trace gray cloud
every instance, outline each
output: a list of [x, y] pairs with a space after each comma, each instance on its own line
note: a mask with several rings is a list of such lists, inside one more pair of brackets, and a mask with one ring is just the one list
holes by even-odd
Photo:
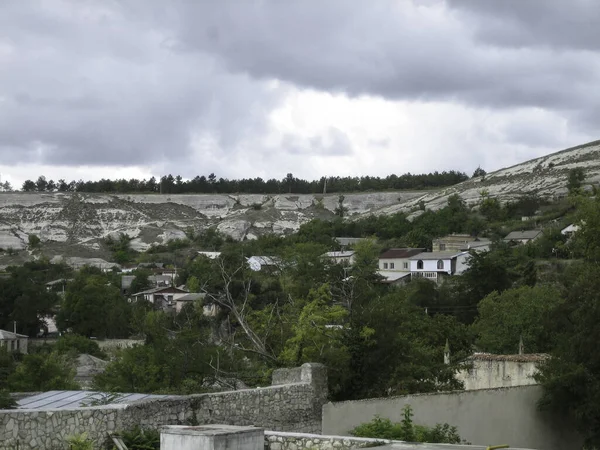
[[[268, 147], [262, 138], [269, 133], [269, 114], [284, 101], [286, 93], [295, 87], [359, 97], [365, 95], [400, 101], [454, 103], [486, 112], [541, 109], [565, 120], [565, 132], [546, 134], [534, 115], [515, 115], [513, 121], [491, 131], [477, 131], [490, 142], [519, 143], [532, 148], [558, 148], [594, 134], [600, 115], [600, 96], [595, 85], [600, 73], [600, 33], [595, 25], [600, 15], [600, 5], [589, 0], [537, 2], [521, 0], [378, 1], [346, 0], [310, 1], [114, 0], [102, 2], [77, 2], [73, 0], [7, 0], [0, 3], [0, 154], [5, 164], [36, 163], [72, 165], [144, 165], [188, 176], [215, 171], [227, 176], [234, 166], [245, 168], [248, 177], [274, 160], [270, 156], [277, 153], [279, 166], [268, 170], [276, 176], [294, 170], [299, 158], [310, 156], [347, 156], [359, 151], [347, 132], [332, 125], [317, 136], [284, 135], [278, 147]], [[366, 137], [377, 149], [393, 144], [384, 136]], [[446, 154], [464, 145], [458, 141], [444, 146]], [[452, 128], [453, 117], [438, 126]], [[201, 135], [210, 145], [193, 143]]]

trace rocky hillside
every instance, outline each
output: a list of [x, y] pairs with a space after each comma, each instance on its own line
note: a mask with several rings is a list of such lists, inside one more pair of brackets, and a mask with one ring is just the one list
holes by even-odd
[[[300, 225], [314, 218], [332, 218], [338, 205], [338, 194], [324, 195], [157, 195], [113, 195], [62, 193], [2, 193], [0, 197], [0, 248], [21, 250], [16, 256], [6, 251], [0, 258], [1, 265], [31, 257], [26, 249], [29, 235], [34, 234], [41, 239], [44, 253], [48, 256], [74, 256], [86, 258], [110, 258], [102, 244], [103, 237], [125, 233], [133, 238], [132, 245], [136, 250], [144, 250], [153, 244], [184, 237], [187, 229], [197, 230], [213, 226], [236, 239], [250, 239], [264, 233], [289, 233], [297, 230]], [[449, 196], [456, 193], [463, 197], [469, 204], [477, 204], [482, 190], [504, 201], [532, 192], [549, 197], [565, 195], [569, 169], [582, 166], [586, 174], [586, 183], [600, 183], [600, 140], [513, 166], [448, 188], [434, 191], [407, 192], [403, 191], [349, 194], [344, 195], [344, 205], [350, 218], [371, 214], [389, 214], [400, 211], [413, 212], [422, 200], [429, 209], [437, 209], [445, 205]]]

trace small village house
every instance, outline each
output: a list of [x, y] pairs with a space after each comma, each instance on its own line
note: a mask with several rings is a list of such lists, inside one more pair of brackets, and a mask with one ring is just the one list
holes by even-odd
[[378, 269], [378, 274], [383, 278], [381, 283], [393, 285], [401, 285], [410, 279], [410, 257], [425, 251], [425, 248], [392, 248], [384, 252], [379, 256]]
[[443, 251], [447, 251], [456, 252], [472, 250], [479, 251], [488, 251], [491, 244], [491, 240], [476, 237], [466, 234], [452, 234], [436, 239], [434, 239], [432, 245], [432, 251], [436, 252]]
[[22, 354], [27, 354], [28, 348], [28, 336], [4, 330], [0, 330], [0, 345], [12, 352], [18, 352]]
[[572, 237], [576, 232], [580, 230], [580, 226], [575, 224], [571, 224], [561, 230], [561, 234], [568, 237]]
[[444, 277], [462, 274], [468, 267], [468, 260], [470, 256], [468, 252], [423, 252], [409, 258], [412, 278], [426, 278], [438, 283], [442, 281]]
[[365, 238], [342, 237], [334, 237], [335, 241], [339, 244], [342, 249], [347, 249], [365, 239]]
[[176, 298], [174, 301], [175, 302], [174, 307], [174, 312], [178, 313], [188, 304], [192, 304], [203, 299], [206, 295], [203, 293], [187, 293], [187, 294]]
[[322, 255], [322, 257], [328, 259], [336, 264], [340, 264], [353, 265], [355, 258], [355, 251], [332, 251], [326, 253]]
[[166, 287], [160, 287], [151, 289], [133, 294], [130, 298], [134, 301], [144, 300], [149, 302], [157, 308], [157, 309], [168, 310], [175, 308], [176, 300], [189, 294], [187, 291], [173, 286]]
[[283, 262], [279, 258], [268, 256], [252, 256], [247, 259], [248, 266], [251, 270], [256, 271], [267, 270], [271, 272], [279, 270]]
[[542, 236], [542, 230], [527, 230], [525, 231], [514, 231], [508, 234], [503, 240], [505, 242], [517, 244], [526, 244], [535, 240]]

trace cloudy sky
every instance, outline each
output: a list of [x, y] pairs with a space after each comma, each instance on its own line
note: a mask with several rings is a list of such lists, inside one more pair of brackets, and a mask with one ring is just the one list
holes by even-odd
[[234, 178], [248, 177], [283, 178], [288, 171], [299, 177], [313, 179], [325, 175], [381, 175], [455, 169], [471, 173], [479, 165], [489, 171], [599, 138], [596, 132], [600, 118], [600, 1], [592, 0], [288, 0], [0, 0], [0, 174], [16, 186], [41, 174], [54, 179], [140, 178], [171, 173], [187, 178], [213, 172], [219, 177]]

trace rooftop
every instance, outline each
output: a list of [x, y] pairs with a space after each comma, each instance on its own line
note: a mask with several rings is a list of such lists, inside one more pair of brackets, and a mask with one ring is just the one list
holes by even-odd
[[425, 252], [426, 248], [392, 248], [382, 253], [379, 257], [379, 259], [391, 259], [408, 258], [417, 254]]
[[183, 301], [195, 301], [204, 298], [206, 294], [202, 293], [190, 293], [188, 294], [178, 298], [177, 300], [178, 302]]
[[41, 410], [74, 409], [89, 406], [95, 401], [110, 399], [110, 404], [130, 404], [142, 400], [165, 398], [175, 398], [178, 396], [158, 395], [131, 393], [106, 393], [95, 391], [49, 391], [22, 398], [17, 401], [17, 409], [34, 409]]
[[323, 256], [331, 258], [339, 258], [348, 257], [348, 258], [354, 255], [356, 253], [353, 251], [332, 251], [324, 254]]
[[436, 260], [453, 259], [461, 255], [469, 253], [463, 251], [459, 252], [445, 251], [440, 251], [438, 252], [423, 252], [409, 258], [411, 260]]
[[508, 234], [504, 239], [509, 241], [512, 240], [516, 240], [533, 239], [537, 237], [538, 235], [542, 233], [542, 231], [540, 230], [527, 230], [525, 231], [514, 231]]
[[20, 338], [28, 338], [28, 336], [12, 332], [5, 330], [1, 330], [0, 328], [0, 340], [12, 340]]

